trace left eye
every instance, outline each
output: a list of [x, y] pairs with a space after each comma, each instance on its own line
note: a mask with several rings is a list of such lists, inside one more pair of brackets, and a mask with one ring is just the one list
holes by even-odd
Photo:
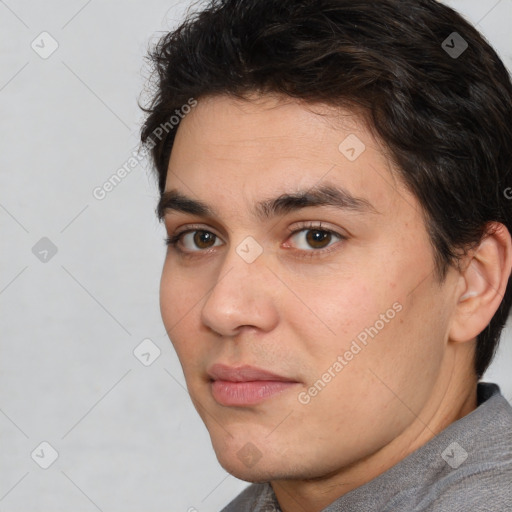
[[334, 242], [343, 238], [342, 236], [328, 230], [307, 228], [296, 232], [290, 237], [294, 242], [298, 249], [302, 250], [315, 249], [323, 249], [331, 245], [331, 242]]

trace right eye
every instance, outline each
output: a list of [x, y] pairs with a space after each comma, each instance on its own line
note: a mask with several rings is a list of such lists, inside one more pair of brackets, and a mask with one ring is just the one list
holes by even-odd
[[185, 230], [170, 237], [166, 238], [166, 245], [171, 246], [182, 252], [200, 252], [222, 244], [216, 244], [216, 242], [221, 240], [215, 234], [210, 231], [194, 229], [195, 230]]

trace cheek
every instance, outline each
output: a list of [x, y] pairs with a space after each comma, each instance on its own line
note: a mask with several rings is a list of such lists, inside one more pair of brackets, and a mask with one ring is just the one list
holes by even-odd
[[194, 339], [199, 334], [198, 316], [197, 312], [201, 306], [201, 298], [206, 293], [196, 287], [193, 280], [182, 277], [175, 271], [171, 271], [171, 267], [166, 263], [163, 270], [160, 283], [160, 312], [167, 334], [175, 349], [180, 360], [184, 359], [182, 363], [194, 358], [194, 352], [199, 350], [199, 339], [194, 340], [194, 344], [189, 342], [191, 335]]
[[[389, 386], [405, 389], [409, 388], [408, 382], [424, 381], [426, 386], [430, 385], [439, 366], [442, 355], [442, 343], [433, 346], [431, 339], [443, 339], [443, 325], [436, 318], [440, 308], [430, 293], [421, 287], [410, 293], [413, 287], [410, 283], [419, 280], [411, 267], [390, 266], [384, 279], [383, 272], [369, 272], [369, 265], [365, 273], [355, 273], [348, 279], [316, 281], [315, 286], [297, 283], [297, 295], [306, 297], [308, 309], [297, 303], [295, 309], [288, 304], [286, 317], [292, 325], [297, 338], [303, 341], [306, 359], [312, 362], [308, 380], [316, 381], [342, 356], [344, 378], [336, 379], [333, 389], [342, 383], [345, 390], [350, 389], [358, 395], [379, 397], [372, 406], [378, 406], [379, 401], [384, 398], [374, 387], [381, 387], [383, 393], [393, 395], [377, 378], [381, 377]], [[431, 283], [427, 280], [425, 288]]]
[[332, 277], [321, 281], [294, 285], [297, 296], [304, 298], [302, 302], [297, 301], [293, 296], [289, 299], [286, 316], [299, 336], [305, 338], [309, 346], [310, 357], [325, 363], [325, 358], [336, 356], [349, 348], [351, 341], [379, 318], [379, 313], [386, 311], [391, 304], [372, 287], [371, 280], [363, 279], [359, 276], [346, 279], [341, 272], [338, 279]]
[[201, 289], [192, 274], [183, 272], [176, 268], [169, 259], [164, 264], [160, 282], [160, 308], [162, 317], [167, 329], [171, 328], [185, 322], [190, 321], [190, 317], [195, 305], [200, 301], [201, 297], [205, 295], [206, 290]]
[[382, 411], [383, 416], [387, 414], [390, 419], [394, 416], [403, 426], [412, 420], [411, 411], [421, 410], [436, 384], [442, 364], [444, 351], [444, 332], [446, 325], [438, 318], [442, 314], [439, 304], [432, 303], [430, 295], [423, 295], [418, 292], [409, 296], [403, 295], [399, 300], [401, 309], [369, 343], [359, 356], [361, 375], [367, 384], [358, 384], [366, 394], [368, 407], [375, 411]]

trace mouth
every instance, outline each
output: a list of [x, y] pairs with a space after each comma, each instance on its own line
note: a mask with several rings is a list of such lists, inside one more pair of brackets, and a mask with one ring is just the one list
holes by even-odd
[[260, 403], [291, 388], [300, 382], [256, 367], [248, 366], [231, 367], [220, 364], [215, 364], [209, 369], [208, 374], [210, 378], [210, 390], [215, 401], [221, 405], [228, 406], [248, 406]]

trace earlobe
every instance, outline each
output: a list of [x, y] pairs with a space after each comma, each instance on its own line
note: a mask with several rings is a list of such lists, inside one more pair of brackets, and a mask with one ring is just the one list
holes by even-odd
[[512, 242], [510, 234], [506, 227], [500, 223], [490, 223], [487, 228], [487, 233], [479, 246], [468, 254], [468, 260], [465, 267], [460, 276], [460, 293], [456, 304], [449, 335], [451, 341], [460, 343], [472, 340], [482, 332], [489, 323], [497, 310], [504, 296], [512, 268]]

